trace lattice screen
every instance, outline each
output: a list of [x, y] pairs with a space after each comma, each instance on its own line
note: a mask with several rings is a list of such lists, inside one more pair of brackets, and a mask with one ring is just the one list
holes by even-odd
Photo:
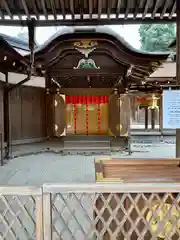
[[73, 239], [95, 239], [106, 240], [111, 239], [128, 240], [132, 239], [133, 240], [139, 239], [143, 240], [154, 239], [174, 239], [172, 240], [180, 239], [180, 195], [171, 193], [158, 194], [152, 193], [147, 194], [139, 193], [135, 194], [131, 193], [115, 194], [111, 193], [103, 194], [90, 194], [86, 193], [78, 194], [70, 193], [68, 194], [57, 194], [52, 196], [52, 212], [53, 240], [60, 239], [64, 239], [68, 240]]
[[35, 198], [32, 196], [10, 196], [12, 195], [4, 196], [0, 195], [0, 239], [3, 240], [32, 240], [36, 239], [36, 233], [35, 212]]

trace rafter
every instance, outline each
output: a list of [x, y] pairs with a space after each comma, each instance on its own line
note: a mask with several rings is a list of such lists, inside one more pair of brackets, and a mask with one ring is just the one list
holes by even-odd
[[88, 1], [89, 5], [89, 13], [90, 19], [92, 19], [93, 5], [93, 1], [91, 0]]
[[2, 8], [4, 5], [4, 7], [6, 11], [12, 20], [13, 18], [13, 16], [10, 9], [8, 4], [6, 0], [2, 0], [0, 1]]
[[46, 19], [47, 20], [48, 19], [48, 15], [46, 7], [45, 0], [41, 0], [41, 3], [43, 12]]
[[149, 5], [149, 4], [151, 0], [146, 0], [146, 1], [143, 14], [142, 18], [144, 19], [146, 16], [148, 11]]
[[107, 0], [107, 13], [108, 19], [110, 17], [112, 5], [112, 0]]
[[128, 17], [130, 5], [130, 0], [127, 0], [126, 8], [125, 15], [125, 19], [129, 18]]
[[118, 0], [117, 4], [116, 15], [117, 19], [120, 13], [121, 5], [121, 0]]
[[54, 0], [50, 0], [50, 3], [53, 15], [55, 20], [57, 19], [56, 9]]
[[172, 9], [169, 15], [169, 19], [171, 19], [176, 10], [176, 1], [175, 1], [172, 7]]
[[98, 0], [98, 17], [100, 18], [101, 17], [102, 9], [102, 0]]
[[70, 9], [72, 17], [73, 20], [75, 16], [74, 7], [74, 0], [70, 0]]
[[39, 16], [37, 6], [35, 0], [32, 0], [32, 3], [34, 11], [35, 14], [37, 19], [39, 19]]
[[26, 0], [21, 0], [21, 1], [23, 8], [28, 20], [30, 20], [30, 16], [27, 4], [26, 5]]
[[138, 15], [139, 10], [142, 0], [136, 0], [136, 4], [135, 11], [134, 10], [133, 18], [136, 19], [137, 17], [137, 13]]
[[152, 14], [152, 16], [153, 20], [157, 12], [158, 8], [158, 7], [160, 0], [156, 0]]
[[63, 18], [65, 19], [65, 9], [64, 0], [60, 0], [60, 3], [62, 11]]
[[[163, 8], [162, 12], [160, 16], [161, 20], [164, 16], [164, 15], [166, 12], [168, 5], [169, 1], [167, 0], [166, 1]], [[177, 0], [175, 0], [175, 1], [176, 1]]]

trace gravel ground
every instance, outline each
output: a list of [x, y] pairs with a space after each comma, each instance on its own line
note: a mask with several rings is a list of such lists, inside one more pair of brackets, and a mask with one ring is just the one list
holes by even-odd
[[[95, 182], [94, 161], [95, 156], [71, 155], [64, 156], [60, 154], [48, 153], [42, 153], [40, 154], [20, 157], [13, 159], [7, 164], [3, 167], [0, 168], [0, 185], [28, 185], [39, 186], [45, 183], [53, 183], [86, 182]], [[175, 144], [140, 144], [136, 143], [138, 144], [133, 144], [132, 149], [133, 153], [130, 157], [127, 152], [122, 153], [116, 152], [112, 153], [112, 157], [129, 158], [157, 158], [166, 158], [175, 157]]]

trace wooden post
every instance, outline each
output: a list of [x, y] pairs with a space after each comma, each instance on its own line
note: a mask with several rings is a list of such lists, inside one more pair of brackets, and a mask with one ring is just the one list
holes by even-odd
[[10, 95], [8, 79], [8, 73], [6, 73], [5, 76], [5, 80], [6, 80], [4, 88], [4, 138], [6, 143], [5, 152], [5, 159], [9, 159], [11, 155], [11, 133], [10, 128], [11, 130], [11, 125], [10, 108]]
[[[177, 27], [176, 46], [176, 79], [177, 85], [180, 85], [180, 1], [178, 0], [176, 0], [176, 13], [177, 17], [176, 15], [177, 23], [176, 21]], [[176, 157], [180, 157], [180, 129], [176, 129]]]
[[148, 130], [148, 108], [146, 106], [145, 111], [145, 130]]
[[46, 130], [47, 138], [50, 139], [53, 135], [54, 119], [54, 113], [53, 109], [54, 105], [53, 107], [54, 101], [53, 103], [53, 98], [52, 94], [55, 94], [53, 93], [52, 92], [51, 81], [50, 77], [46, 75], [46, 80], [45, 78], [46, 86], [46, 97], [45, 95], [46, 99]]
[[156, 113], [155, 109], [151, 109], [151, 129], [154, 130], [155, 128], [155, 119]]

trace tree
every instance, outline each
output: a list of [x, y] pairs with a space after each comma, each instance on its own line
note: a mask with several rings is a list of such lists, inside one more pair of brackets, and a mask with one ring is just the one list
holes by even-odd
[[144, 24], [140, 26], [139, 31], [140, 36], [141, 48], [143, 51], [154, 52], [161, 52], [170, 51], [169, 46], [171, 42], [175, 39], [176, 35], [175, 24]]

